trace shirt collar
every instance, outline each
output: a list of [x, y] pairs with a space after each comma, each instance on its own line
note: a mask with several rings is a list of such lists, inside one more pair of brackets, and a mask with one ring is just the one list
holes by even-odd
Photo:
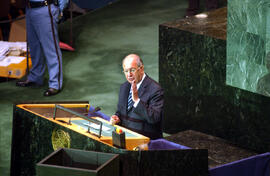
[[137, 84], [137, 88], [138, 90], [140, 86], [145, 78], [146, 75], [145, 72], [140, 82], [138, 83]]
[[[139, 89], [142, 83], [146, 76], [145, 72], [140, 82], [136, 84], [137, 88], [137, 91]], [[130, 92], [132, 92], [132, 89], [130, 89]]]

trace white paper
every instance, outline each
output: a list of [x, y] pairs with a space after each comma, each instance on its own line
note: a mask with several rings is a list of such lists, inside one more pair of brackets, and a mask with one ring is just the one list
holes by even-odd
[[27, 48], [26, 42], [14, 42], [0, 41], [0, 60], [4, 60], [2, 59], [5, 58], [9, 52], [10, 51], [17, 51], [15, 50], [26, 52], [26, 48]]
[[[98, 125], [94, 123], [89, 122], [91, 123], [90, 124], [88, 123], [84, 123], [84, 125], [89, 126], [92, 128], [99, 130], [100, 129], [100, 125]], [[104, 131], [108, 131], [111, 129], [105, 126], [102, 126], [102, 130]]]
[[26, 42], [14, 42], [0, 41], [0, 51], [1, 49], [1, 48], [5, 48], [7, 47], [11, 50], [22, 50], [26, 52]]
[[25, 57], [17, 56], [9, 56], [7, 57], [6, 57], [1, 60], [0, 61], [0, 66], [5, 67], [9, 66], [11, 64], [17, 64], [21, 62], [25, 59]]

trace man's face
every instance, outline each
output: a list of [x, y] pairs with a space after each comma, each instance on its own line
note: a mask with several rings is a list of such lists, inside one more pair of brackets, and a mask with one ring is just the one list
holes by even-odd
[[135, 80], [135, 83], [139, 83], [141, 80], [143, 76], [144, 72], [144, 67], [142, 66], [138, 67], [136, 61], [136, 59], [132, 58], [128, 58], [124, 60], [123, 65], [123, 71], [128, 82], [131, 83]]

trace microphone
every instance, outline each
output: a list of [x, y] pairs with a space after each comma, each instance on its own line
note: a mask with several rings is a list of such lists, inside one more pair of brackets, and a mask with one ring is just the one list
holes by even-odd
[[100, 111], [102, 109], [100, 107], [96, 107], [92, 112], [94, 113]]
[[99, 107], [94, 108], [93, 110], [89, 110], [88, 115], [88, 117], [92, 117], [99, 116], [99, 115], [95, 113], [101, 110], [101, 108]]

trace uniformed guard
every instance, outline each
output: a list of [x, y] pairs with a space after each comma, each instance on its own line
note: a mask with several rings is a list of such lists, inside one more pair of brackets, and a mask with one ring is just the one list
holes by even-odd
[[59, 18], [59, 14], [62, 13], [68, 2], [68, 0], [27, 0], [26, 4], [26, 21], [27, 37], [27, 41], [30, 51], [32, 66], [26, 80], [21, 80], [16, 83], [16, 85], [22, 87], [37, 86], [41, 86], [43, 83], [45, 68], [45, 62], [46, 62], [49, 75], [49, 83], [48, 81], [49, 88], [44, 92], [44, 96], [49, 96], [54, 95], [60, 92], [62, 88], [63, 81], [62, 66], [62, 54], [59, 46], [58, 29], [57, 23]]

